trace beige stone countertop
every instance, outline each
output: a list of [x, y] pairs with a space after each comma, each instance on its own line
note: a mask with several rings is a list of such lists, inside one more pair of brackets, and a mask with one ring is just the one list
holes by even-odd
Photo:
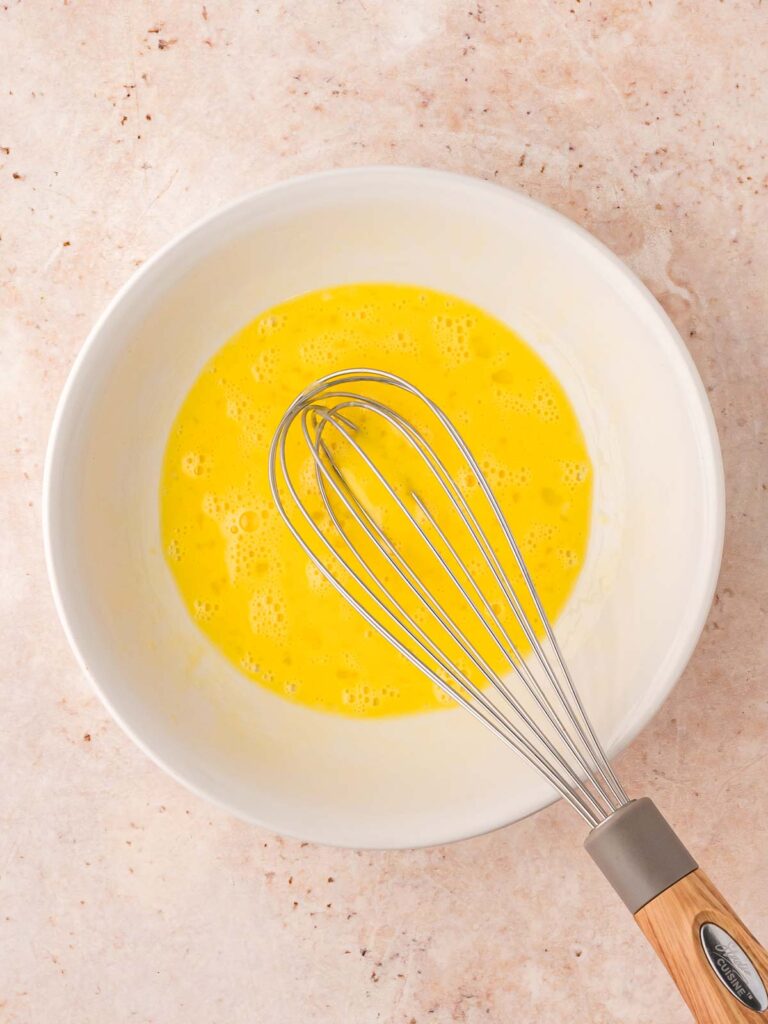
[[41, 471], [52, 414], [67, 372], [92, 323], [117, 288], [156, 249], [197, 218], [249, 190], [307, 171], [349, 165], [399, 162], [462, 171], [517, 188], [573, 218], [613, 248], [658, 296], [680, 330], [707, 386], [723, 444], [728, 504], [725, 556], [714, 607], [696, 653], [664, 709], [619, 760], [620, 773], [632, 793], [651, 792], [757, 934], [768, 938], [768, 250], [768, 6], [758, 0], [345, 0], [205, 0], [4, 0], [0, 5], [0, 323], [2, 414], [0, 892], [0, 1022], [6, 1024], [233, 1024], [519, 1022], [682, 1024], [689, 1016], [634, 924], [582, 851], [583, 825], [562, 803], [500, 832], [442, 849], [372, 853], [320, 848], [251, 828], [192, 796], [153, 765], [113, 723], [75, 665], [54, 612], [43, 560], [40, 520]]

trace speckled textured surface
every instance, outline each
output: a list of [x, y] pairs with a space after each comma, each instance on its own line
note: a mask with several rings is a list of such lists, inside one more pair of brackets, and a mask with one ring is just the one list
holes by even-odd
[[663, 302], [686, 340], [710, 393], [724, 450], [729, 507], [724, 567], [705, 635], [679, 686], [658, 717], [619, 762], [631, 792], [651, 792], [755, 931], [768, 937], [768, 652], [767, 437], [768, 155], [761, 136], [768, 119], [766, 10], [757, 0], [722, 3], [598, 0], [466, 4], [437, 0], [297, 0], [287, 3], [7, 2], [0, 5], [0, 304], [2, 359], [2, 775], [0, 783], [0, 1020], [9, 1024], [122, 1021], [199, 1024], [379, 1021], [397, 1024], [496, 1021], [683, 1024], [687, 1013], [633, 924], [582, 852], [580, 822], [562, 805], [499, 833], [441, 850], [378, 854], [328, 850], [262, 833], [204, 805], [154, 768], [110, 720], [74, 665], [54, 613], [45, 576], [39, 522], [41, 467], [51, 416], [68, 369], [89, 327], [112, 293], [147, 256], [193, 219], [246, 191], [293, 174], [333, 166], [381, 162], [422, 164], [468, 172], [519, 188], [576, 219], [619, 252]]

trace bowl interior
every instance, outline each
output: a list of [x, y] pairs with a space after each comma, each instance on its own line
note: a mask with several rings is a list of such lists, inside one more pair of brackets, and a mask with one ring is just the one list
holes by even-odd
[[319, 287], [359, 280], [423, 284], [473, 301], [517, 330], [556, 371], [581, 417], [597, 475], [593, 527], [587, 564], [556, 629], [600, 735], [616, 750], [647, 721], [676, 681], [703, 624], [719, 565], [723, 513], [718, 444], [701, 384], [670, 322], [640, 284], [601, 246], [566, 220], [514, 193], [467, 179], [425, 171], [380, 168], [315, 176], [259, 193], [204, 222], [158, 255], [130, 282], [97, 325], [72, 374], [57, 417], [48, 463], [46, 510], [48, 553], [59, 608], [78, 654], [113, 713], [143, 748], [185, 783], [248, 818], [289, 834], [344, 845], [394, 847], [449, 841], [517, 819], [551, 800], [551, 788], [460, 710], [389, 720], [356, 722], [295, 707], [248, 681], [214, 650], [188, 618], [159, 547], [158, 486], [164, 443], [179, 404], [206, 360], [238, 328], [273, 303]]

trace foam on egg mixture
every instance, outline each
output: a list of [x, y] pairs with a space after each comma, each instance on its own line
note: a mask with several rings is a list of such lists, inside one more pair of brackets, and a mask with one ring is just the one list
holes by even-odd
[[[165, 556], [191, 616], [212, 642], [247, 676], [290, 700], [330, 712], [371, 717], [437, 709], [450, 701], [352, 610], [301, 550], [272, 504], [266, 462], [270, 440], [284, 411], [297, 394], [316, 379], [341, 368], [367, 365], [407, 378], [447, 411], [474, 453], [512, 527], [550, 618], [555, 619], [568, 598], [584, 562], [590, 526], [592, 471], [584, 437], [564, 390], [543, 361], [511, 330], [476, 307], [457, 298], [418, 287], [364, 283], [305, 294], [264, 312], [219, 350], [194, 383], [174, 422], [165, 452], [160, 493], [161, 528]], [[314, 473], [309, 454], [304, 472]]]

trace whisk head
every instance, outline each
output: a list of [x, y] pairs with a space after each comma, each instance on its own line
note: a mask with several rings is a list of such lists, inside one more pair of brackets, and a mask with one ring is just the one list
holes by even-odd
[[534, 766], [593, 827], [628, 801], [587, 716], [514, 535], [478, 463], [446, 413], [408, 381], [383, 371], [356, 369], [327, 375], [300, 394], [285, 412], [272, 441], [269, 459], [270, 488], [279, 512], [304, 551], [335, 589], [422, 673]]

